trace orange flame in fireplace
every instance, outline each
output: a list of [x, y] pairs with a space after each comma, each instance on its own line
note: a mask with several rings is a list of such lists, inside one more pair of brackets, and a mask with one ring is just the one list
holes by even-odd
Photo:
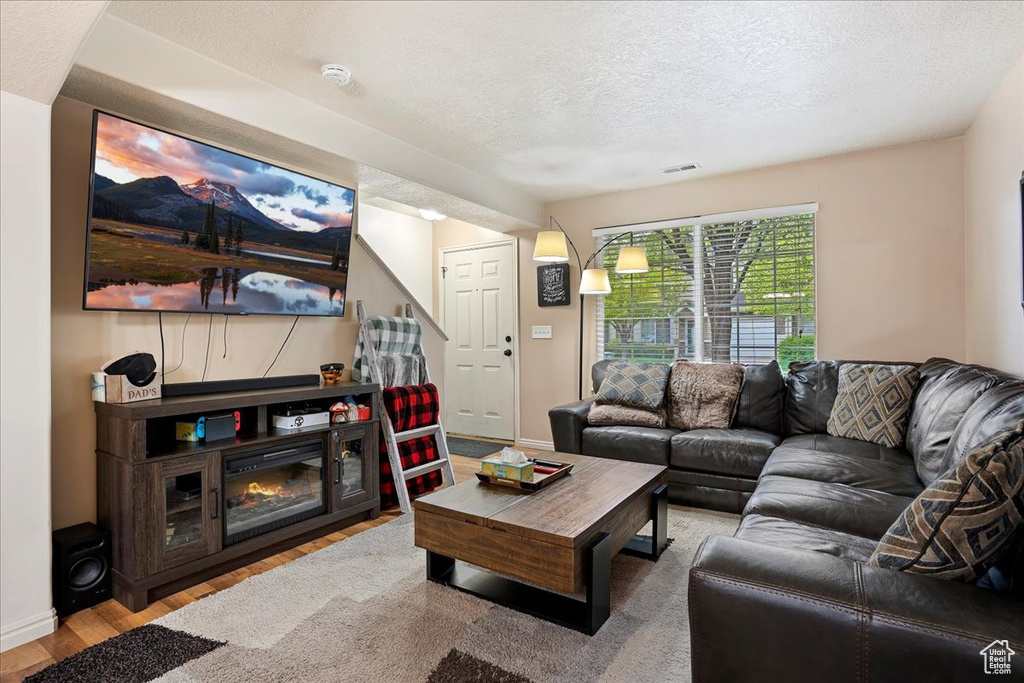
[[259, 483], [253, 482], [248, 485], [247, 493], [254, 494], [261, 494], [268, 497], [273, 496], [282, 495], [283, 489], [281, 486], [271, 487], [265, 487], [260, 485]]

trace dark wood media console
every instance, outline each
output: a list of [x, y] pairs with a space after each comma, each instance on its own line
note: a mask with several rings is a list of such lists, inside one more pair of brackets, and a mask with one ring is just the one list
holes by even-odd
[[[379, 405], [377, 384], [344, 383], [314, 387], [284, 388], [158, 399], [128, 404], [97, 403], [97, 523], [111, 531], [113, 544], [113, 586], [115, 599], [135, 612], [145, 608], [149, 602], [300, 543], [380, 515], [378, 452]], [[371, 407], [370, 420], [275, 430], [272, 418], [287, 406], [305, 405], [323, 410], [348, 395]], [[213, 442], [177, 442], [176, 423], [238, 410], [241, 426], [235, 437]]]

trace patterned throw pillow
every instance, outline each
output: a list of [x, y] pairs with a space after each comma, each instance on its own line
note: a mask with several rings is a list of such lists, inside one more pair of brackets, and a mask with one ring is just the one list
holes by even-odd
[[857, 439], [893, 448], [899, 447], [903, 442], [907, 419], [913, 393], [919, 378], [919, 371], [912, 366], [847, 363], [839, 368], [838, 394], [827, 423], [827, 433], [834, 436]]
[[999, 559], [1000, 553], [1021, 526], [1024, 510], [1024, 419], [1013, 425], [970, 453], [964, 461], [941, 476], [920, 494], [886, 532], [870, 559], [870, 565], [953, 580], [974, 581]]
[[595, 398], [596, 403], [617, 405], [650, 410], [656, 410], [662, 407], [665, 397], [665, 390], [670, 369], [668, 365], [660, 364], [638, 363], [626, 361], [615, 361], [609, 365], [605, 377]]
[[683, 430], [707, 428], [729, 429], [738, 402], [743, 381], [744, 369], [742, 365], [715, 363], [693, 363], [685, 361], [676, 361], [672, 366], [668, 392], [669, 396], [668, 422], [670, 427]]
[[653, 411], [610, 404], [599, 404], [595, 403], [591, 408], [588, 414], [588, 423], [597, 426], [617, 425], [662, 428], [666, 427], [666, 413], [664, 407]]

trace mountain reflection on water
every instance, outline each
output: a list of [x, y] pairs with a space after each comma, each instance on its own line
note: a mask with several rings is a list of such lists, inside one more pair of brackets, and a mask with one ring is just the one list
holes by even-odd
[[87, 294], [88, 308], [223, 313], [244, 313], [341, 315], [344, 307], [344, 293], [335, 288], [309, 282], [281, 274], [235, 268], [204, 268], [202, 277], [194, 281], [174, 284], [156, 284], [145, 282], [90, 283], [90, 290]]

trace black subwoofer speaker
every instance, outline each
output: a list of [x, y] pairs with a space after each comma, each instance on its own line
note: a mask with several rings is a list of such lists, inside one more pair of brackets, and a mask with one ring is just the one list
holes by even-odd
[[108, 532], [91, 523], [77, 525], [53, 532], [53, 603], [58, 616], [65, 616], [111, 598], [111, 538]]

